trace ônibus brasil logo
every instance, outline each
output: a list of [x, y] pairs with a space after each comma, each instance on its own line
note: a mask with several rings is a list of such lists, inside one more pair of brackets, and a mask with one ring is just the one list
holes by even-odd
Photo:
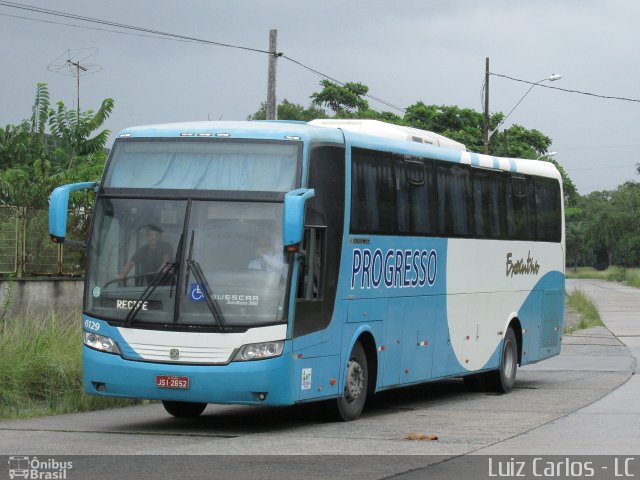
[[9, 477], [11, 480], [20, 478], [38, 480], [67, 480], [68, 471], [73, 468], [73, 462], [69, 461], [59, 461], [53, 458], [49, 458], [42, 460], [37, 457], [21, 456], [10, 456], [8, 461], [9, 467]]

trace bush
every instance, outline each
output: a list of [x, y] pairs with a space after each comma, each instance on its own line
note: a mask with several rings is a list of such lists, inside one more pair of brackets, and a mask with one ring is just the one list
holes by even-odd
[[570, 329], [565, 329], [565, 333], [570, 333], [574, 331], [603, 325], [599, 312], [591, 299], [581, 289], [577, 289], [568, 294], [566, 298], [568, 307], [578, 313], [580, 317], [580, 321], [576, 324], [572, 325]]
[[135, 402], [126, 400], [92, 397], [84, 393], [82, 379], [81, 350], [81, 322], [78, 314], [61, 317], [53, 313], [49, 315], [32, 315], [28, 314], [18, 317], [0, 319], [0, 386], [0, 418], [29, 417], [33, 416], [75, 412], [130, 405]]

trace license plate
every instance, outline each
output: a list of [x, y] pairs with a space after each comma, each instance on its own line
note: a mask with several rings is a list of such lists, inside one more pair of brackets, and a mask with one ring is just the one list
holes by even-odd
[[160, 388], [179, 389], [189, 389], [189, 377], [183, 376], [179, 376], [157, 375], [156, 378], [156, 387]]

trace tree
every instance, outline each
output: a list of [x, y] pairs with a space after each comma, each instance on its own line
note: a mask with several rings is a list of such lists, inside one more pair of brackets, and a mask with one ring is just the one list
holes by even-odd
[[45, 83], [37, 83], [36, 96], [32, 110], [32, 114], [30, 120], [23, 120], [18, 126], [8, 125], [0, 132], [0, 158], [1, 164], [4, 168], [23, 167], [34, 167], [34, 159], [45, 157], [46, 149], [46, 138], [45, 131], [49, 108], [49, 94]]
[[543, 157], [542, 160], [547, 161], [554, 164], [560, 173], [562, 179], [564, 199], [566, 207], [574, 207], [577, 205], [579, 197], [580, 196], [576, 187], [564, 168], [556, 160], [549, 157]]
[[[624, 226], [622, 219], [619, 213], [614, 207], [612, 203], [612, 192], [608, 191], [601, 192], [593, 192], [586, 197], [586, 203], [585, 212], [588, 223], [586, 233], [592, 244], [595, 251], [604, 250], [606, 259], [596, 259], [597, 268], [613, 265], [616, 253]], [[604, 261], [606, 265], [601, 265]]]
[[322, 80], [321, 84], [323, 88], [320, 92], [316, 92], [311, 95], [312, 105], [319, 106], [325, 106], [331, 109], [338, 117], [359, 111], [368, 109], [368, 102], [361, 97], [367, 94], [369, 89], [366, 85], [355, 82], [348, 82], [343, 85], [327, 80]]
[[57, 110], [49, 109], [49, 123], [56, 147], [54, 153], [56, 159], [59, 163], [60, 169], [69, 171], [76, 160], [96, 156], [103, 156], [105, 147], [110, 131], [105, 129], [94, 134], [96, 130], [100, 128], [112, 112], [114, 105], [113, 99], [106, 98], [96, 113], [91, 109], [84, 112], [79, 112], [75, 109], [67, 109], [62, 101], [57, 102]]
[[[326, 118], [327, 116], [326, 112], [322, 109], [311, 106], [308, 109], [301, 105], [290, 102], [285, 98], [277, 107], [277, 116], [279, 120], [286, 120], [303, 121], [307, 122], [317, 118]], [[259, 110], [253, 114], [248, 116], [247, 120], [266, 120], [266, 102], [262, 102]]]
[[[471, 151], [483, 151], [483, 115], [475, 110], [460, 108], [456, 106], [434, 105], [427, 105], [420, 101], [407, 107], [404, 119], [407, 125], [437, 133], [462, 143]], [[493, 128], [498, 125], [504, 115], [500, 113], [492, 114], [490, 123]]]
[[[113, 110], [114, 102], [109, 98], [103, 101], [99, 110], [94, 113], [92, 109], [79, 113], [74, 109], [68, 110], [62, 102], [58, 102], [56, 111], [51, 108], [47, 86], [43, 83], [38, 83], [31, 118], [17, 126], [9, 125], [0, 130], [0, 160], [4, 169], [0, 172], [0, 202], [9, 205], [27, 207], [46, 207], [49, 195], [54, 188], [62, 184], [99, 178], [102, 172], [106, 155], [104, 149], [110, 130], [103, 130], [96, 133]], [[91, 201], [86, 193], [79, 193], [71, 198], [78, 204], [87, 204]], [[47, 134], [46, 129], [48, 125], [51, 133]]]
[[15, 167], [16, 165], [24, 163], [28, 153], [27, 149], [28, 147], [27, 134], [22, 125], [17, 126], [13, 125], [8, 125], [0, 130], [0, 168], [5, 169]]
[[568, 223], [566, 227], [566, 236], [567, 262], [571, 263], [573, 267], [573, 271], [576, 272], [582, 255], [582, 244], [586, 230], [586, 226], [584, 222], [577, 221], [577, 222]]
[[[363, 98], [368, 92], [368, 87], [362, 83], [348, 82], [343, 85], [327, 80], [320, 81], [322, 90], [311, 94], [312, 105], [308, 108], [284, 100], [278, 107], [278, 118], [282, 120], [296, 120], [309, 121], [315, 118], [326, 118], [326, 112], [320, 107], [327, 107], [334, 112], [333, 118], [362, 119], [374, 119], [398, 125], [403, 125], [434, 132], [462, 143], [471, 151], [481, 152], [484, 147], [483, 127], [484, 121], [483, 114], [472, 109], [455, 106], [437, 105], [428, 105], [420, 101], [407, 107], [403, 116], [390, 112], [379, 112], [370, 108], [367, 101]], [[518, 125], [513, 125], [507, 129], [495, 132], [491, 137], [490, 150], [494, 155], [519, 158], [538, 158], [547, 154], [552, 140], [539, 131]], [[578, 196], [577, 189], [565, 171], [559, 163], [547, 157], [542, 160], [553, 162], [561, 173], [565, 200], [568, 206], [575, 206]], [[499, 126], [505, 116], [501, 111], [490, 115], [490, 130]], [[266, 119], [266, 104], [263, 103], [258, 111], [247, 118], [251, 120]]]

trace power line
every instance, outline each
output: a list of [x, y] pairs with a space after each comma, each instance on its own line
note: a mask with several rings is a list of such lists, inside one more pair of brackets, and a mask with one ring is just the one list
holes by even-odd
[[[114, 33], [166, 40], [171, 40], [204, 44], [237, 49], [270, 55], [273, 54], [266, 50], [230, 44], [156, 30], [83, 16], [70, 13], [37, 7], [4, 0], [0, 0], [0, 5], [18, 9], [91, 23], [99, 24], [143, 33], [133, 33], [116, 30], [112, 30], [73, 24], [62, 22], [57, 22], [14, 15], [0, 14], [4, 16], [47, 23]], [[346, 83], [326, 74], [280, 52], [276, 55], [321, 77], [345, 87]], [[381, 104], [406, 114], [406, 110], [383, 99], [368, 93], [363, 95]]]
[[[79, 25], [62, 22], [57, 22], [14, 15], [0, 14], [9, 17], [42, 22], [119, 34], [138, 36], [156, 39], [196, 43], [242, 50], [269, 55], [273, 55], [273, 53], [267, 50], [209, 40], [186, 35], [178, 34], [142, 27], [115, 22], [39, 7], [4, 0], [0, 0], [1, 6], [90, 23], [113, 27], [121, 30], [113, 30], [83, 25]], [[346, 88], [346, 83], [339, 80], [280, 52], [274, 54], [280, 57], [323, 78], [331, 81]], [[551, 86], [537, 83], [537, 86], [572, 93], [607, 99], [612, 99], [640, 103], [640, 100], [623, 97], [608, 96]], [[379, 97], [367, 93], [363, 96], [406, 115], [410, 113], [404, 108], [396, 105]], [[489, 73], [492, 75], [531, 85], [536, 85], [536, 83], [496, 73]], [[133, 33], [122, 30], [129, 30], [138, 33]], [[414, 114], [410, 114], [417, 118], [422, 118]]]
[[542, 84], [538, 82], [533, 82], [524, 80], [501, 74], [490, 73], [490, 75], [498, 77], [505, 78], [510, 80], [527, 84], [532, 85], [536, 85], [540, 87], [562, 91], [568, 93], [572, 93], [595, 97], [605, 99], [611, 99], [624, 101], [640, 103], [640, 99], [634, 99], [625, 97], [611, 96], [597, 94], [575, 90], [558, 87]]
[[[93, 18], [65, 12], [48, 9], [2, 0], [0, 0], [0, 5], [12, 8], [65, 18], [104, 25], [123, 29], [130, 30], [177, 39], [218, 46], [256, 52], [266, 54], [271, 54], [266, 50], [219, 42], [211, 41], [185, 35], [177, 34], [141, 27]], [[113, 33], [122, 33], [113, 31]]]
[[[311, 67], [306, 65], [301, 62], [290, 57], [286, 55], [282, 54], [282, 58], [287, 60], [321, 77], [331, 81], [341, 86], [346, 87], [346, 83], [340, 81]], [[367, 97], [384, 105], [399, 111], [406, 114], [407, 113], [406, 109], [400, 107], [380, 98], [370, 94], [366, 92], [363, 96]]]
[[168, 41], [175, 41], [189, 43], [200, 43], [189, 40], [183, 40], [171, 38], [167, 38], [155, 35], [151, 35], [139, 33], [135, 33], [88, 26], [43, 19], [39, 19], [17, 15], [13, 15], [4, 13], [0, 13], [1, 16], [36, 22], [58, 25], [89, 30], [133, 36]]

